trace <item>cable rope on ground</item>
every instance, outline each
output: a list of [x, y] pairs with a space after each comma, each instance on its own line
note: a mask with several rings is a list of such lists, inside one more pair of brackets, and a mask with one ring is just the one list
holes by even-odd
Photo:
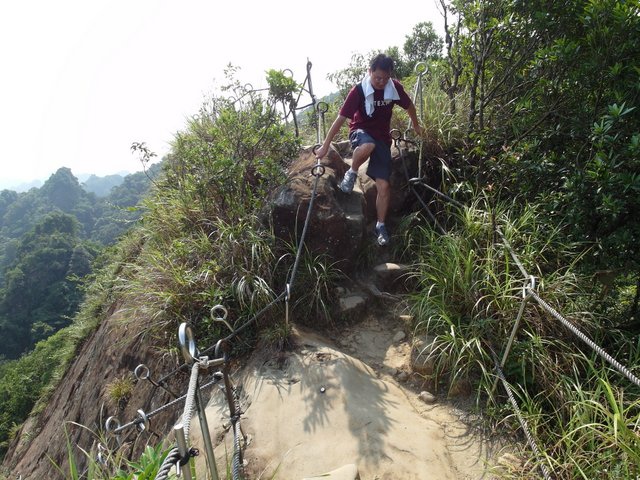
[[[640, 379], [636, 376], [627, 368], [608, 354], [605, 350], [590, 339], [574, 325], [567, 320], [558, 312], [554, 309], [537, 294], [535, 290], [535, 277], [528, 274], [521, 261], [499, 226], [495, 226], [496, 231], [500, 237], [505, 248], [510, 254], [525, 279], [529, 284], [524, 287], [525, 293], [523, 304], [530, 297], [534, 298], [541, 306], [592, 349], [619, 372], [637, 386], [640, 387]], [[444, 199], [464, 209], [464, 205], [458, 202], [436, 189], [430, 186], [421, 179], [414, 179]], [[505, 351], [502, 364], [505, 362], [518, 324], [521, 317], [524, 306], [521, 306], [517, 321], [512, 332], [511, 339]]]
[[534, 454], [538, 460], [538, 463], [543, 476], [547, 480], [551, 480], [551, 476], [545, 464], [540, 460], [542, 456], [536, 442], [535, 442], [527, 424], [523, 417], [520, 409], [509, 384], [506, 379], [498, 363], [496, 354], [490, 346], [490, 348], [494, 362], [496, 372], [498, 377], [506, 391], [507, 395], [522, 429], [524, 432], [528, 443]]
[[575, 335], [579, 338], [620, 373], [637, 386], [640, 387], [640, 379], [634, 375], [631, 371], [612, 357], [601, 347], [594, 342], [586, 335], [554, 309], [546, 302], [533, 290], [529, 288], [529, 292], [534, 299], [548, 312], [559, 321]]

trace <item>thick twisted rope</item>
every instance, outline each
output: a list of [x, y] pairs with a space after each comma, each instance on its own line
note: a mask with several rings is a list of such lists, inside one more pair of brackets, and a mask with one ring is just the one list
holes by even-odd
[[155, 480], [167, 480], [169, 474], [171, 470], [174, 466], [180, 459], [180, 455], [177, 447], [174, 447], [167, 455], [163, 461], [156, 474]]
[[575, 326], [554, 309], [546, 302], [532, 289], [528, 289], [530, 294], [542, 307], [591, 348], [602, 358], [638, 387], [640, 387], [640, 379], [634, 375], [631, 371], [612, 357], [601, 347], [594, 342]]
[[542, 456], [536, 442], [535, 442], [527, 424], [523, 417], [509, 384], [506, 380], [502, 371], [499, 366], [495, 352], [491, 349], [495, 366], [495, 370], [507, 393], [510, 402], [513, 408], [519, 423], [526, 436], [527, 442], [538, 460], [538, 463], [543, 475], [546, 480], [551, 480], [551, 476], [545, 464], [540, 460]]
[[[195, 407], [195, 397], [199, 372], [199, 367], [200, 363], [197, 360], [192, 366], [191, 374], [183, 413], [184, 436], [186, 440], [188, 440], [191, 420], [193, 411]], [[168, 454], [159, 469], [154, 480], [164, 480], [168, 478], [168, 474], [171, 469], [181, 458], [177, 447], [174, 447]]]

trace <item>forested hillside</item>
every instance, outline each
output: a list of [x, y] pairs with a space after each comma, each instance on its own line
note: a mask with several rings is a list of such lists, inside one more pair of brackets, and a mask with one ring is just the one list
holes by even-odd
[[154, 166], [148, 174], [142, 172], [127, 176], [103, 198], [87, 192], [68, 168], [61, 168], [47, 180], [43, 186], [21, 193], [3, 190], [0, 194], [0, 336], [3, 340], [0, 350], [0, 357], [12, 359], [33, 348], [38, 341], [43, 340], [70, 323], [83, 297], [82, 279], [92, 271], [92, 263], [98, 254], [132, 226], [142, 213], [138, 206], [150, 183], [149, 175], [156, 175], [160, 166]]

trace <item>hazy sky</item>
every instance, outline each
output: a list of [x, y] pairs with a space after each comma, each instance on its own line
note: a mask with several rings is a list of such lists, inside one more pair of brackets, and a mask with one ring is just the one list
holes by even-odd
[[1, 188], [36, 179], [46, 179], [60, 167], [70, 167], [74, 174], [94, 173], [100, 175], [140, 170], [139, 159], [130, 152], [131, 142], [144, 142], [160, 156], [167, 152], [174, 133], [184, 128], [186, 118], [196, 113], [204, 98], [224, 81], [223, 68], [230, 62], [241, 69], [237, 77], [258, 87], [265, 87], [265, 70], [290, 68], [299, 82], [304, 81], [307, 58], [311, 59], [314, 93], [319, 97], [336, 90], [325, 76], [347, 66], [353, 53], [401, 45], [416, 23], [431, 20], [440, 35], [442, 20], [433, 0], [412, 1], [282, 0], [261, 1], [177, 0], [19, 0], [0, 3], [0, 140]]

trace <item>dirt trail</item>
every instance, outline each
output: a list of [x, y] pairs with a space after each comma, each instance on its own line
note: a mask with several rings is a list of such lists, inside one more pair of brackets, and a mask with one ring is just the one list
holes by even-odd
[[[369, 315], [359, 322], [332, 333], [336, 343], [317, 333], [297, 328], [294, 337], [296, 346], [293, 350], [275, 357], [268, 352], [258, 350], [237, 378], [241, 378], [244, 409], [242, 424], [250, 439], [246, 454], [248, 478], [296, 480], [323, 474], [349, 464], [357, 465], [361, 480], [404, 479], [489, 479], [486, 468], [496, 456], [490, 445], [471, 429], [462, 410], [437, 402], [429, 404], [419, 398], [420, 387], [408, 381], [398, 381], [409, 368], [410, 346], [407, 338], [402, 338], [402, 323], [393, 317]], [[210, 425], [219, 437], [224, 437], [227, 408], [221, 395], [213, 395], [207, 411]], [[219, 471], [226, 471], [225, 459], [231, 452], [231, 442], [227, 435], [224, 443], [216, 449]], [[193, 440], [196, 445], [202, 442], [196, 427]], [[204, 460], [200, 459], [199, 470], [204, 469]]]

